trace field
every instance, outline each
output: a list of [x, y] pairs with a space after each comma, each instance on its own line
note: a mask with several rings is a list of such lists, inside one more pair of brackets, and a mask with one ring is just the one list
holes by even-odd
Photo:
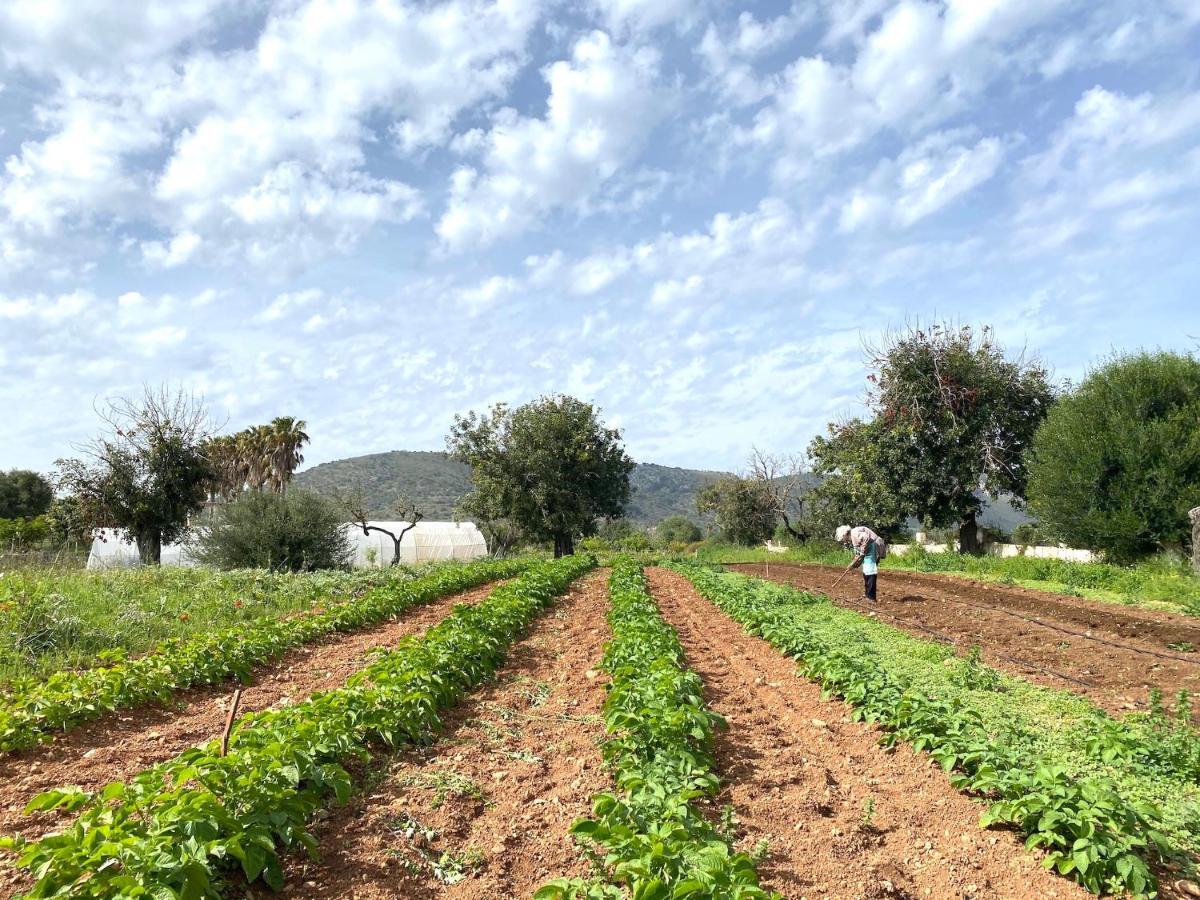
[[925, 573], [884, 571], [878, 608], [859, 609], [856, 584], [830, 591], [837, 569], [793, 562], [720, 567], [680, 561], [529, 559], [309, 580], [253, 582], [251, 575], [186, 575], [167, 592], [170, 575], [71, 576], [43, 575], [27, 583], [68, 598], [109, 591], [136, 608], [164, 594], [220, 610], [222, 594], [258, 591], [257, 613], [146, 638], [123, 659], [104, 657], [101, 637], [53, 676], [55, 656], [34, 657], [1, 696], [0, 833], [8, 835], [0, 888], [40, 896], [380, 898], [835, 897], [1081, 897], [1093, 893], [1191, 897], [1200, 842], [1200, 743], [1184, 693], [1200, 689], [1200, 626], [1189, 616]]

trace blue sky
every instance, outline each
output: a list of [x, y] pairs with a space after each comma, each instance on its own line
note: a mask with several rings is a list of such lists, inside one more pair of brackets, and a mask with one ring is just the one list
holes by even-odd
[[595, 0], [585, 3], [466, 0], [170, 0], [135, 3], [40, 0], [0, 8], [0, 330], [0, 467], [46, 468], [96, 431], [95, 403], [161, 381], [197, 390], [230, 430], [286, 413], [308, 420], [311, 462], [395, 448], [439, 449], [454, 413], [561, 390], [597, 402], [639, 460], [711, 468], [739, 467], [752, 445], [771, 452], [799, 451], [831, 419], [862, 410], [864, 342], [918, 317], [993, 324], [1004, 343], [1038, 353], [1065, 379], [1116, 349], [1200, 347], [1200, 2], [1196, 0], [815, 0], [800, 5], [663, 0]]

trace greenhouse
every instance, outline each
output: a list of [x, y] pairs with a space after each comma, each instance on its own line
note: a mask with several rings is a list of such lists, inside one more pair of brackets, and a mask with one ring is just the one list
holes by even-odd
[[[486, 556], [488, 552], [486, 541], [476, 524], [468, 522], [420, 522], [404, 535], [400, 548], [401, 564], [412, 564], [438, 560], [466, 560]], [[391, 565], [394, 554], [394, 542], [384, 531], [398, 535], [411, 524], [401, 521], [372, 521], [367, 523], [372, 530], [365, 534], [359, 524], [344, 525], [353, 551], [352, 565], [360, 568]], [[86, 567], [91, 570], [134, 567], [140, 564], [136, 545], [122, 529], [104, 528], [95, 532]], [[163, 544], [160, 563], [165, 566], [193, 566], [198, 564], [188, 555], [186, 544]]]

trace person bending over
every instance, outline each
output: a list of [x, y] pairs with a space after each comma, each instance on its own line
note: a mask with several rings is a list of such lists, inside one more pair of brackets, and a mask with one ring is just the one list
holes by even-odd
[[867, 601], [876, 602], [878, 562], [882, 555], [883, 540], [867, 526], [855, 526], [844, 525], [837, 528], [835, 534], [836, 540], [854, 551], [855, 557], [847, 572], [854, 568], [861, 566], [864, 582], [864, 597]]

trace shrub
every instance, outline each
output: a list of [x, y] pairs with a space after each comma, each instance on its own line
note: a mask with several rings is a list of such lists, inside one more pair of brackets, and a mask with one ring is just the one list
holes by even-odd
[[664, 518], [656, 527], [655, 533], [660, 542], [667, 544], [692, 544], [702, 539], [702, 531], [697, 525], [683, 515], [675, 515]]
[[1060, 400], [1039, 429], [1033, 443], [1028, 498], [1042, 529], [1071, 545], [1104, 551], [1110, 560], [1128, 562], [1161, 549], [1180, 549], [1190, 541], [1188, 512], [1200, 494], [1200, 434], [1195, 427], [1200, 414], [1200, 358], [1165, 352], [1118, 356], [1088, 375], [1076, 391]]
[[307, 492], [293, 491], [283, 495], [253, 492], [218, 508], [208, 526], [197, 533], [193, 554], [202, 563], [218, 568], [259, 568], [280, 571], [307, 571], [348, 566], [352, 551], [339, 508], [334, 502]]

